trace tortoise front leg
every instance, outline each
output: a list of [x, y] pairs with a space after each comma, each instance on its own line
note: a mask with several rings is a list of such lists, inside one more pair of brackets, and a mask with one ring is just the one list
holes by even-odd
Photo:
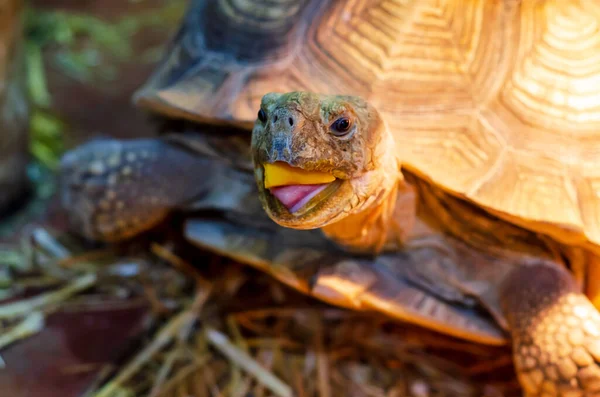
[[511, 329], [516, 370], [526, 396], [600, 396], [600, 314], [578, 287], [569, 273], [565, 269], [543, 264], [528, 266], [522, 266], [513, 271], [503, 283], [500, 290], [502, 307]]
[[135, 236], [157, 225], [175, 208], [182, 206], [206, 192], [211, 180], [216, 180], [215, 163], [184, 148], [161, 139], [147, 139], [125, 140], [106, 139], [89, 142], [67, 153], [62, 159], [60, 173], [60, 191], [62, 203], [68, 214], [70, 223], [77, 233], [93, 240], [109, 241], [114, 242]]

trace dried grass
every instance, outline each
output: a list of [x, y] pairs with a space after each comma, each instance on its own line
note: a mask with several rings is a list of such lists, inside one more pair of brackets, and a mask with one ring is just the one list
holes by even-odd
[[426, 396], [519, 396], [508, 349], [493, 348], [467, 343], [414, 326], [395, 323], [376, 314], [351, 312], [312, 300], [282, 286], [267, 276], [249, 268], [206, 253], [180, 248], [176, 243], [165, 245], [153, 243], [146, 247], [129, 247], [126, 252], [116, 250], [96, 251], [67, 247], [45, 232], [37, 230], [29, 250], [33, 250], [37, 263], [20, 264], [23, 270], [12, 272], [12, 289], [24, 288], [20, 284], [44, 279], [53, 290], [19, 302], [0, 306], [0, 313], [13, 313], [0, 323], [0, 341], [5, 345], [38, 332], [43, 327], [43, 319], [63, 303], [98, 301], [107, 296], [121, 296], [125, 299], [145, 298], [152, 309], [152, 323], [142, 338], [139, 350], [120, 364], [104, 368], [85, 397], [147, 396], [152, 397], [248, 397], [371, 396], [375, 397]]

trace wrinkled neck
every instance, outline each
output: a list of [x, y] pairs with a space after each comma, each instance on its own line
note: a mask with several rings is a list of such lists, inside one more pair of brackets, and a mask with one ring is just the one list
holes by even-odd
[[378, 160], [378, 169], [351, 181], [357, 200], [360, 204], [349, 210], [347, 215], [333, 223], [326, 226], [321, 229], [325, 235], [348, 251], [355, 252], [376, 254], [382, 251], [395, 250], [403, 247], [405, 243], [436, 233], [417, 217], [417, 204], [419, 200], [417, 190], [405, 180], [398, 157], [393, 136], [387, 131], [383, 137], [383, 141], [371, 155]]
[[408, 183], [401, 177], [390, 191], [380, 200], [362, 211], [348, 216], [340, 221], [322, 228], [325, 235], [349, 251], [375, 254], [384, 251], [393, 251], [404, 248], [408, 245], [419, 244], [423, 241], [442, 240], [443, 238], [438, 230], [430, 226], [418, 213], [419, 193], [413, 185]]
[[386, 244], [388, 237], [389, 230], [392, 224], [391, 219], [393, 215], [397, 194], [397, 187], [393, 187], [390, 191], [386, 192], [376, 201], [363, 210], [349, 215], [338, 221], [322, 228], [322, 232], [329, 238], [345, 249], [351, 252], [373, 254], [380, 252]]

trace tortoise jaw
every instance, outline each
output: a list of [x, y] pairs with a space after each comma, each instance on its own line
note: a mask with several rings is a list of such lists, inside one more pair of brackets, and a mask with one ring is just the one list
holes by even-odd
[[269, 218], [280, 226], [300, 230], [306, 230], [319, 228], [327, 224], [334, 218], [339, 215], [340, 211], [347, 206], [353, 191], [349, 180], [337, 177], [330, 173], [308, 170], [293, 166], [286, 162], [277, 162], [271, 163], [255, 160], [255, 168], [254, 173], [262, 206]]

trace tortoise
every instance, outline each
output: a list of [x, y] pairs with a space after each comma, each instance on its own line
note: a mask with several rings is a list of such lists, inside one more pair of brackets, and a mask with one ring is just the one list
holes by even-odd
[[333, 304], [358, 310], [378, 311], [395, 318], [483, 344], [512, 344], [515, 366], [524, 395], [600, 395], [600, 322], [598, 288], [600, 184], [597, 155], [600, 142], [600, 65], [600, 4], [590, 1], [398, 1], [248, 0], [239, 2], [194, 0], [160, 64], [134, 97], [135, 103], [161, 119], [161, 136], [134, 140], [96, 140], [69, 151], [61, 163], [61, 195], [74, 231], [90, 239], [108, 242], [125, 240], [157, 226], [174, 212], [190, 214], [183, 233], [195, 244], [260, 268], [288, 285]]
[[26, 95], [24, 59], [21, 17], [23, 3], [19, 0], [0, 0], [0, 213], [5, 213], [18, 198], [24, 195], [28, 189], [28, 179], [26, 173], [26, 167], [29, 161], [28, 150], [28, 133], [29, 103]]

